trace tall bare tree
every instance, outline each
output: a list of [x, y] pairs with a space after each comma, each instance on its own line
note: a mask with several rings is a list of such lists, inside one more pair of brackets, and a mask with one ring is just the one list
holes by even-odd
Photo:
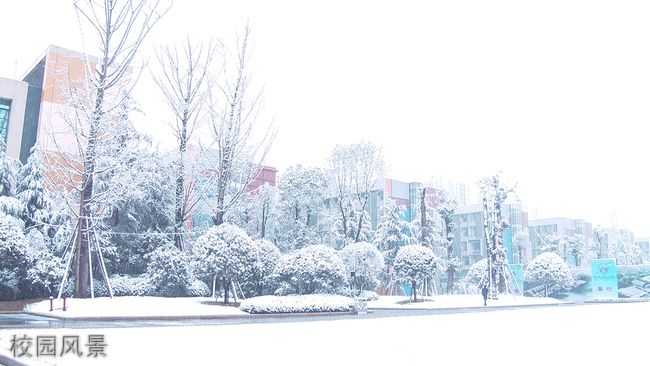
[[[348, 241], [360, 242], [364, 225], [370, 224], [363, 221], [369, 219], [364, 213], [371, 193], [384, 170], [384, 161], [381, 148], [369, 142], [363, 142], [358, 144], [346, 145], [336, 145], [329, 159], [329, 167], [333, 199], [338, 213], [342, 234]], [[353, 222], [355, 217], [357, 221]]]
[[[120, 190], [125, 189], [125, 185], [118, 184], [114, 187], [103, 187], [101, 191], [96, 190], [96, 177], [119, 164], [128, 164], [112, 155], [119, 150], [121, 130], [133, 105], [129, 95], [135, 82], [133, 75], [137, 51], [152, 28], [169, 8], [163, 8], [158, 0], [76, 0], [73, 5], [82, 22], [89, 26], [91, 38], [96, 39], [99, 57], [85, 57], [84, 62], [85, 71], [80, 75], [70, 73], [65, 93], [67, 106], [63, 116], [68, 128], [67, 139], [61, 138], [61, 134], [51, 135], [57, 151], [49, 154], [49, 162], [56, 166], [50, 177], [50, 184], [56, 184], [74, 192], [67, 204], [75, 214], [77, 226], [74, 242], [71, 248], [71, 257], [75, 279], [73, 292], [75, 297], [85, 297], [92, 292], [92, 263], [91, 253], [93, 249], [99, 255], [100, 265], [103, 262], [97, 241], [96, 224], [106, 203]], [[107, 277], [106, 270], [102, 267], [104, 276]]]
[[170, 124], [178, 146], [175, 198], [174, 227], [174, 242], [179, 249], [183, 251], [183, 234], [186, 220], [191, 216], [198, 202], [198, 197], [191, 194], [195, 187], [196, 177], [187, 178], [188, 166], [193, 159], [188, 159], [187, 153], [188, 145], [193, 135], [201, 125], [202, 109], [206, 100], [206, 88], [207, 73], [210, 66], [214, 51], [212, 44], [191, 43], [189, 37], [182, 46], [163, 46], [158, 53], [158, 60], [161, 67], [160, 73], [154, 74], [154, 79], [162, 92], [165, 100], [174, 115], [174, 119]]
[[267, 125], [262, 131], [258, 131], [259, 114], [262, 107], [262, 89], [255, 90], [252, 84], [249, 69], [249, 41], [250, 29], [247, 24], [242, 35], [236, 37], [236, 50], [233, 55], [226, 49], [224, 53], [224, 62], [219, 74], [211, 78], [207, 96], [208, 114], [208, 121], [212, 134], [213, 140], [204, 151], [206, 167], [208, 171], [208, 187], [203, 191], [209, 191], [214, 198], [205, 197], [204, 201], [210, 210], [214, 226], [224, 223], [224, 215], [240, 198], [248, 186], [259, 174], [276, 134], [276, 130], [272, 124]]

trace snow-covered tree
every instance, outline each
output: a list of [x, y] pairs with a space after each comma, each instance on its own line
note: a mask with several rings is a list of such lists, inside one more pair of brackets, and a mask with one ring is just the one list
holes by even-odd
[[[32, 154], [30, 155], [26, 164], [21, 167], [19, 175], [20, 176], [16, 192], [16, 196], [21, 202], [24, 208], [21, 218], [25, 223], [25, 231], [35, 228], [45, 228], [50, 221], [51, 217], [52, 204], [50, 201], [49, 193], [45, 188], [43, 175], [44, 169], [43, 163], [38, 150], [33, 150]], [[47, 229], [42, 232], [46, 233]]]
[[292, 248], [300, 248], [318, 241], [317, 216], [324, 201], [324, 197], [327, 189], [325, 174], [318, 168], [309, 168], [298, 165], [289, 167], [285, 173], [281, 176], [278, 183], [281, 232], [280, 241], [283, 247]]
[[594, 239], [589, 249], [590, 253], [597, 259], [605, 258], [609, 256], [607, 242], [607, 230], [601, 225], [597, 225], [593, 231], [593, 237]]
[[[74, 0], [74, 6], [77, 14], [81, 20], [80, 29], [89, 31], [84, 33], [89, 44], [96, 46], [98, 57], [83, 57], [83, 72], [67, 72], [64, 78], [66, 85], [60, 85], [65, 103], [60, 110], [65, 125], [50, 133], [50, 139], [43, 148], [48, 150], [47, 163], [51, 165], [51, 184], [58, 187], [62, 197], [75, 197], [67, 203], [77, 225], [73, 272], [75, 281], [73, 295], [79, 298], [88, 296], [92, 277], [90, 267], [89, 253], [98, 251], [100, 247], [95, 241], [96, 218], [105, 214], [106, 205], [128, 189], [129, 180], [124, 180], [120, 186], [104, 186], [100, 195], [97, 191], [97, 176], [107, 170], [129, 166], [130, 161], [114, 154], [120, 150], [125, 123], [134, 107], [131, 97], [131, 91], [137, 78], [131, 76], [136, 67], [136, 55], [148, 33], [166, 10], [160, 11], [160, 2], [147, 0]], [[76, 194], [68, 196], [64, 195], [72, 189]], [[106, 272], [102, 272], [108, 281]]]
[[[372, 290], [376, 289], [379, 285], [380, 276], [385, 269], [384, 259], [383, 256], [375, 246], [366, 242], [353, 243], [348, 245], [339, 252], [342, 260], [347, 270], [347, 280], [360, 291], [365, 289]], [[354, 271], [354, 277], [351, 276]]]
[[[446, 290], [448, 294], [451, 293], [454, 287], [454, 281], [456, 273], [461, 264], [460, 260], [453, 252], [454, 231], [456, 227], [453, 217], [456, 205], [456, 202], [448, 196], [447, 192], [440, 190], [436, 190], [435, 195], [436, 207], [436, 211], [443, 223], [443, 234], [439, 244], [443, 250], [444, 260], [444, 265], [446, 269], [447, 279], [447, 286]], [[423, 190], [422, 195], [425, 196], [425, 190]]]
[[280, 214], [279, 210], [278, 191], [276, 187], [265, 183], [254, 192], [251, 196], [251, 224], [254, 225], [253, 230], [255, 237], [277, 242], [279, 234], [278, 222]]
[[582, 259], [585, 247], [583, 236], [575, 234], [570, 236], [567, 235], [563, 237], [564, 244], [563, 245], [567, 254], [573, 256], [575, 261], [575, 265], [579, 267]]
[[371, 191], [375, 188], [375, 184], [382, 174], [384, 169], [384, 161], [381, 148], [371, 143], [363, 142], [358, 144], [346, 145], [337, 145], [332, 152], [328, 160], [328, 172], [330, 176], [330, 194], [332, 198], [332, 203], [339, 217], [339, 232], [346, 242], [357, 242], [367, 240], [362, 238], [363, 230], [368, 226], [363, 223], [370, 217], [363, 214], [367, 207]]
[[[242, 36], [238, 38], [235, 53], [224, 52], [223, 68], [211, 79], [207, 86], [207, 121], [213, 137], [204, 150], [204, 161], [210, 178], [208, 190], [213, 193], [213, 198], [202, 199], [211, 212], [213, 223], [218, 226], [224, 222], [224, 215], [245, 193], [247, 185], [255, 179], [261, 170], [267, 154], [275, 137], [275, 129], [269, 125], [264, 131], [258, 130], [258, 117], [262, 107], [261, 92], [255, 92], [249, 69], [249, 29], [247, 25]], [[256, 136], [260, 139], [255, 141]]]
[[568, 265], [557, 253], [547, 252], [539, 255], [532, 260], [525, 269], [524, 276], [528, 282], [535, 286], [543, 285], [545, 290], [545, 296], [547, 296], [557, 289], [568, 289], [572, 287], [575, 282]]
[[503, 183], [499, 173], [490, 177], [485, 178], [479, 181], [479, 187], [481, 191], [483, 207], [483, 213], [484, 221], [483, 226], [486, 237], [489, 271], [491, 272], [488, 287], [490, 291], [490, 298], [496, 298], [498, 292], [504, 292], [506, 285], [505, 272], [504, 268], [506, 264], [506, 249], [503, 243], [503, 232], [507, 225], [503, 218], [502, 207], [506, 200], [509, 193], [513, 192], [513, 188], [507, 188]]
[[156, 152], [147, 152], [147, 145], [140, 149], [129, 148], [133, 151], [133, 167], [125, 171], [120, 171], [98, 176], [98, 193], [105, 186], [115, 186], [125, 179], [130, 179], [130, 188], [111, 202], [106, 216], [101, 223], [103, 230], [99, 230], [98, 235], [102, 241], [103, 248], [112, 247], [105, 255], [109, 272], [132, 275], [139, 275], [147, 271], [147, 262], [145, 256], [175, 237], [174, 214], [174, 195], [175, 173], [174, 164], [167, 155]]
[[478, 261], [471, 265], [467, 273], [462, 281], [464, 285], [468, 288], [473, 287], [480, 288], [487, 285], [489, 281], [489, 273], [488, 260], [489, 259], [485, 258]]
[[400, 248], [395, 258], [395, 264], [394, 262], [396, 276], [398, 280], [408, 282], [412, 288], [413, 300], [417, 302], [417, 295], [416, 293], [417, 285], [427, 281], [432, 281], [439, 269], [439, 260], [431, 249], [421, 245], [415, 244], [411, 244]]
[[188, 145], [192, 140], [194, 134], [199, 128], [203, 119], [202, 110], [206, 95], [205, 89], [209, 70], [214, 50], [211, 44], [205, 45], [201, 43], [193, 44], [188, 38], [180, 49], [176, 46], [166, 46], [161, 48], [158, 53], [158, 59], [160, 66], [160, 71], [153, 76], [164, 97], [166, 103], [174, 116], [173, 121], [169, 122], [177, 147], [175, 178], [174, 213], [174, 242], [179, 249], [183, 250], [185, 223], [191, 216], [196, 206], [196, 195], [192, 195], [193, 183], [196, 179], [194, 163], [194, 159], [188, 156]]
[[408, 235], [408, 224], [402, 218], [405, 212], [405, 207], [397, 204], [394, 200], [387, 198], [379, 210], [379, 220], [377, 229], [373, 241], [384, 257], [387, 265], [392, 266], [396, 255], [401, 247], [410, 243], [412, 238]]
[[0, 212], [17, 218], [22, 215], [24, 208], [23, 204], [15, 197], [19, 176], [20, 162], [17, 160], [6, 155], [4, 150], [0, 149]]
[[206, 233], [199, 237], [193, 247], [193, 252], [198, 269], [206, 281], [210, 282], [216, 277], [224, 287], [224, 302], [229, 303], [229, 288], [232, 282], [244, 282], [250, 280], [259, 261], [258, 250], [257, 246], [244, 230], [227, 223], [219, 226], [210, 228]]
[[543, 237], [543, 242], [540, 248], [541, 251], [547, 253], [553, 253], [557, 254], [561, 257], [566, 258], [566, 250], [565, 245], [564, 247], [565, 242], [561, 236], [557, 234], [550, 234]]
[[311, 245], [282, 256], [274, 274], [280, 286], [276, 293], [281, 295], [294, 294], [333, 293], [338, 288], [345, 286], [346, 282], [345, 267], [337, 252], [332, 248], [320, 244], [318, 245]]

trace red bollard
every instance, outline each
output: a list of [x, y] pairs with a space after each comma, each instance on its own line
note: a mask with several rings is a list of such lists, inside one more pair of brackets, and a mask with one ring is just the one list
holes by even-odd
[[49, 297], [50, 305], [50, 310], [48, 311], [53, 311], [53, 299], [55, 299], [51, 296]]
[[66, 311], [66, 297], [64, 294], [63, 299], [63, 311]]

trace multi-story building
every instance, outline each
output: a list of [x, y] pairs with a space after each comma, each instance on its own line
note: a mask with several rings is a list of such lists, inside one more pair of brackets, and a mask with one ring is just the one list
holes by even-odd
[[[458, 206], [453, 217], [456, 227], [454, 234], [454, 252], [465, 266], [471, 265], [487, 256], [487, 241], [484, 229], [484, 223], [483, 208], [481, 204], [475, 204], [471, 205]], [[528, 215], [519, 201], [515, 203], [507, 203], [502, 206], [502, 214], [503, 220], [507, 223], [507, 227], [503, 234], [503, 238], [507, 251], [507, 261], [510, 263], [519, 263], [525, 260], [529, 260], [530, 249], [524, 244], [521, 249], [515, 247], [513, 239], [519, 232], [528, 233]]]
[[68, 106], [70, 98], [69, 91], [72, 86], [79, 88], [86, 78], [88, 61], [92, 62], [93, 58], [78, 52], [55, 46], [49, 46], [30, 68], [21, 81], [14, 81], [16, 88], [20, 90], [20, 97], [15, 99], [12, 103], [12, 109], [16, 117], [12, 119], [7, 137], [7, 150], [10, 155], [20, 159], [24, 164], [27, 160], [33, 146], [38, 143], [46, 150], [70, 149], [72, 152], [77, 147], [73, 136], [69, 133], [62, 112]]
[[[571, 219], [563, 217], [557, 217], [553, 218], [537, 219], [528, 221], [529, 237], [531, 245], [531, 257], [535, 257], [541, 253], [547, 235], [565, 235], [569, 236], [578, 235], [583, 239], [584, 246], [583, 253], [588, 253], [588, 249], [592, 239], [592, 224], [582, 219]], [[568, 255], [567, 261], [571, 264], [575, 264], [575, 259]]]
[[28, 91], [28, 85], [26, 82], [4, 78], [0, 78], [0, 147], [7, 155], [17, 159], [20, 159], [21, 144], [20, 144], [23, 131], [23, 124], [26, 104]]

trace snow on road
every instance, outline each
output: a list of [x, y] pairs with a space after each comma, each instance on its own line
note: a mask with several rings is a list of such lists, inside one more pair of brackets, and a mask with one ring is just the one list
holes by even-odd
[[[442, 295], [429, 297], [425, 297], [426, 301], [420, 302], [408, 302], [409, 296], [382, 296], [377, 300], [368, 302], [368, 309], [388, 308], [393, 309], [426, 309], [449, 308], [476, 307], [483, 307], [483, 300], [482, 295], [478, 294], [470, 295]], [[503, 306], [545, 304], [556, 304], [564, 302], [551, 298], [528, 297], [508, 295], [500, 295], [497, 300], [488, 300], [488, 306]]]
[[0, 348], [7, 350], [10, 346], [10, 336], [17, 334], [33, 337], [54, 334], [60, 340], [63, 335], [79, 335], [83, 346], [89, 334], [104, 335], [106, 357], [97, 359], [67, 355], [50, 359], [60, 365], [111, 365], [156, 364], [219, 365], [237, 364], [256, 365], [444, 365], [575, 365], [643, 364], [647, 358], [647, 331], [650, 327], [650, 303], [628, 303], [540, 308], [523, 308], [515, 310], [454, 314], [286, 323], [264, 323], [239, 325], [100, 329], [93, 330], [57, 329], [0, 330]]

